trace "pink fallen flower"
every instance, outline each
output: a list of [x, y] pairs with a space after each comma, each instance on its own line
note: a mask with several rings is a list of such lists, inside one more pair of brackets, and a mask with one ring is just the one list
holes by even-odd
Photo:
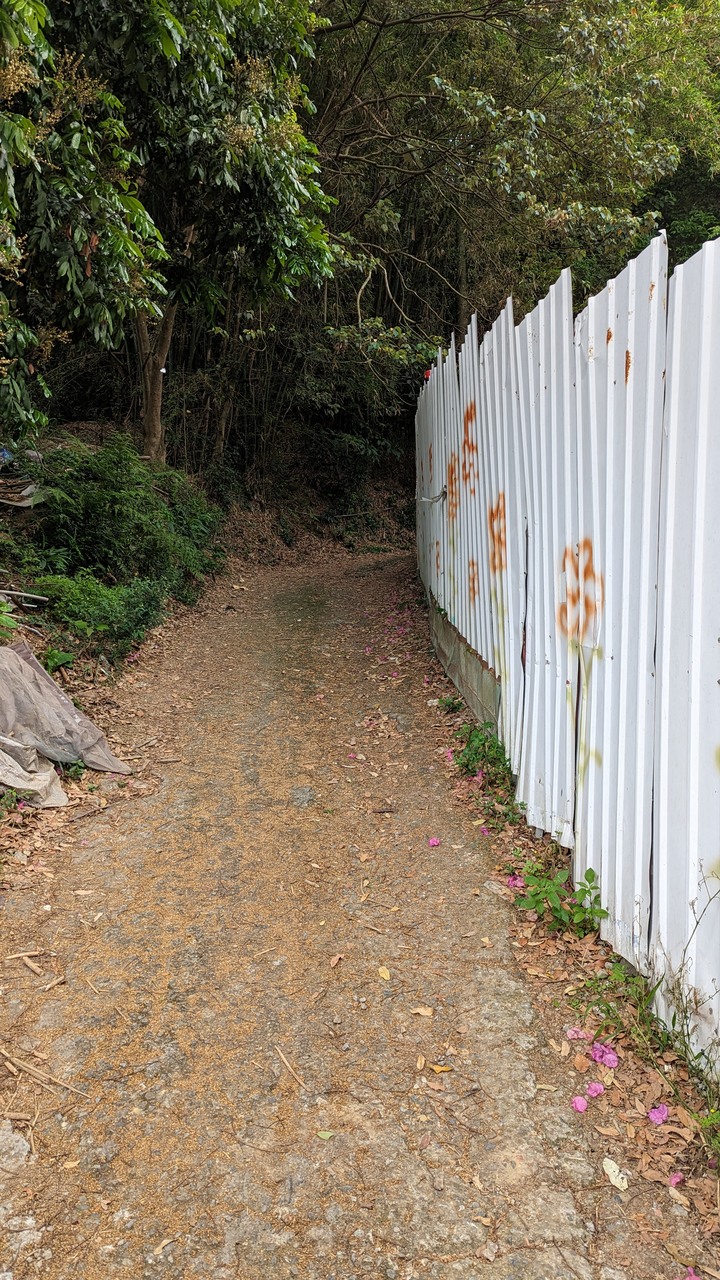
[[524, 878], [518, 874], [512, 874], [507, 879], [507, 886], [516, 889], [522, 889], [526, 888]]
[[448, 749], [446, 752], [446, 760], [450, 762], [454, 761], [454, 754], [452, 750]]
[[655, 1125], [662, 1125], [667, 1121], [669, 1114], [668, 1106], [664, 1103], [647, 1111], [647, 1117], [650, 1122]]
[[440, 846], [441, 842], [439, 838], [433, 837], [428, 839], [428, 846], [432, 848]]
[[675, 1172], [670, 1176], [669, 1181], [669, 1185], [672, 1187], [676, 1187], [680, 1185], [684, 1180], [684, 1174], [680, 1172]]
[[479, 830], [479, 834], [487, 837], [490, 833], [489, 828], [482, 826]]
[[369, 645], [364, 647], [364, 652], [366, 655], [370, 654], [372, 650], [371, 645], [370, 647]]
[[617, 1068], [619, 1060], [615, 1051], [609, 1046], [600, 1042], [596, 1042], [592, 1045], [590, 1053], [593, 1060], [611, 1069]]
[[588, 1097], [595, 1098], [603, 1094], [605, 1091], [604, 1085], [599, 1082], [589, 1082], [586, 1087], [586, 1093]]
[[586, 1111], [588, 1104], [587, 1099], [581, 1096], [575, 1096], [572, 1100], [571, 1106], [576, 1112], [581, 1113]]
[[566, 1038], [569, 1040], [583, 1040], [587, 1039], [587, 1035], [583, 1029], [579, 1027], [570, 1027], [566, 1033]]

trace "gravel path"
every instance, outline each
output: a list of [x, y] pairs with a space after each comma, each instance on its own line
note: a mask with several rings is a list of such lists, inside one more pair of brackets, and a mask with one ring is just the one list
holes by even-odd
[[393, 1280], [672, 1280], [682, 1271], [662, 1245], [690, 1228], [652, 1185], [622, 1196], [604, 1181], [588, 1124], [568, 1107], [567, 1088], [507, 939], [508, 906], [487, 888], [491, 851], [466, 810], [453, 800], [438, 751], [438, 714], [428, 703], [432, 665], [410, 557], [343, 558], [245, 573], [249, 592], [218, 583], [201, 613], [180, 625], [162, 659], [147, 656], [120, 695], [127, 743], [173, 732], [178, 743], [157, 793], [79, 825], [74, 845], [57, 853], [52, 885], [7, 896], [4, 938], [53, 950], [67, 982], [47, 992], [32, 972], [4, 969], [3, 1043], [47, 1055], [46, 1070], [88, 1094], [40, 1091], [35, 1156], [6, 1120], [0, 1128], [1, 1280], [143, 1277], [261, 1280]]

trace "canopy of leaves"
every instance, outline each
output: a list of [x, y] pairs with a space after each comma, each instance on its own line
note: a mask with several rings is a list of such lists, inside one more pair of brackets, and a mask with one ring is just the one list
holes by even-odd
[[319, 215], [325, 202], [316, 180], [316, 156], [297, 119], [306, 102], [297, 73], [299, 60], [310, 55], [313, 20], [305, 0], [269, 0], [268, 4], [231, 0], [180, 0], [171, 8], [158, 0], [130, 0], [110, 6], [69, 0], [46, 7], [38, 0], [0, 0], [0, 96], [8, 107], [1, 121], [0, 205], [2, 257], [3, 418], [17, 433], [37, 421], [29, 391], [30, 380], [52, 345], [65, 337], [89, 337], [98, 345], [113, 346], [122, 340], [126, 320], [139, 310], [158, 314], [166, 297], [213, 306], [224, 291], [216, 279], [232, 263], [254, 297], [272, 287], [288, 293], [301, 278], [321, 276], [329, 267], [329, 252]]

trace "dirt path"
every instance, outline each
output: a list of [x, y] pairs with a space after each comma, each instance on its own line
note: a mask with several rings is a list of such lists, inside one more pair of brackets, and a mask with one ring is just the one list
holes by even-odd
[[428, 705], [429, 650], [411, 560], [404, 556], [262, 570], [247, 593], [219, 583], [203, 615], [182, 625], [163, 662], [146, 660], [122, 696], [128, 743], [173, 728], [180, 745], [157, 794], [100, 815], [59, 858], [53, 886], [10, 895], [5, 904], [3, 952], [35, 945], [52, 951], [67, 982], [52, 989], [27, 969], [4, 967], [3, 1042], [48, 1055], [46, 1069], [89, 1095], [40, 1091], [35, 1157], [5, 1121], [0, 1153], [2, 1280], [139, 1277], [334, 1280], [423, 1277], [439, 1280], [671, 1280], [683, 1270], [652, 1237], [690, 1229], [659, 1187], [621, 1195], [599, 1173], [603, 1150], [584, 1117], [576, 1116], [507, 938], [508, 905], [486, 889], [490, 845], [452, 798], [437, 753], [437, 712]]

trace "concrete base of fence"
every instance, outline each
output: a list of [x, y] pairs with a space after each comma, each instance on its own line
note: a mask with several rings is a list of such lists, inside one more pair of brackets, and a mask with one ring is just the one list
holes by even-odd
[[466, 642], [429, 595], [430, 629], [433, 646], [442, 666], [461, 694], [473, 715], [479, 723], [491, 722], [497, 731], [500, 705], [500, 684], [495, 675], [486, 665], [480, 657]]

